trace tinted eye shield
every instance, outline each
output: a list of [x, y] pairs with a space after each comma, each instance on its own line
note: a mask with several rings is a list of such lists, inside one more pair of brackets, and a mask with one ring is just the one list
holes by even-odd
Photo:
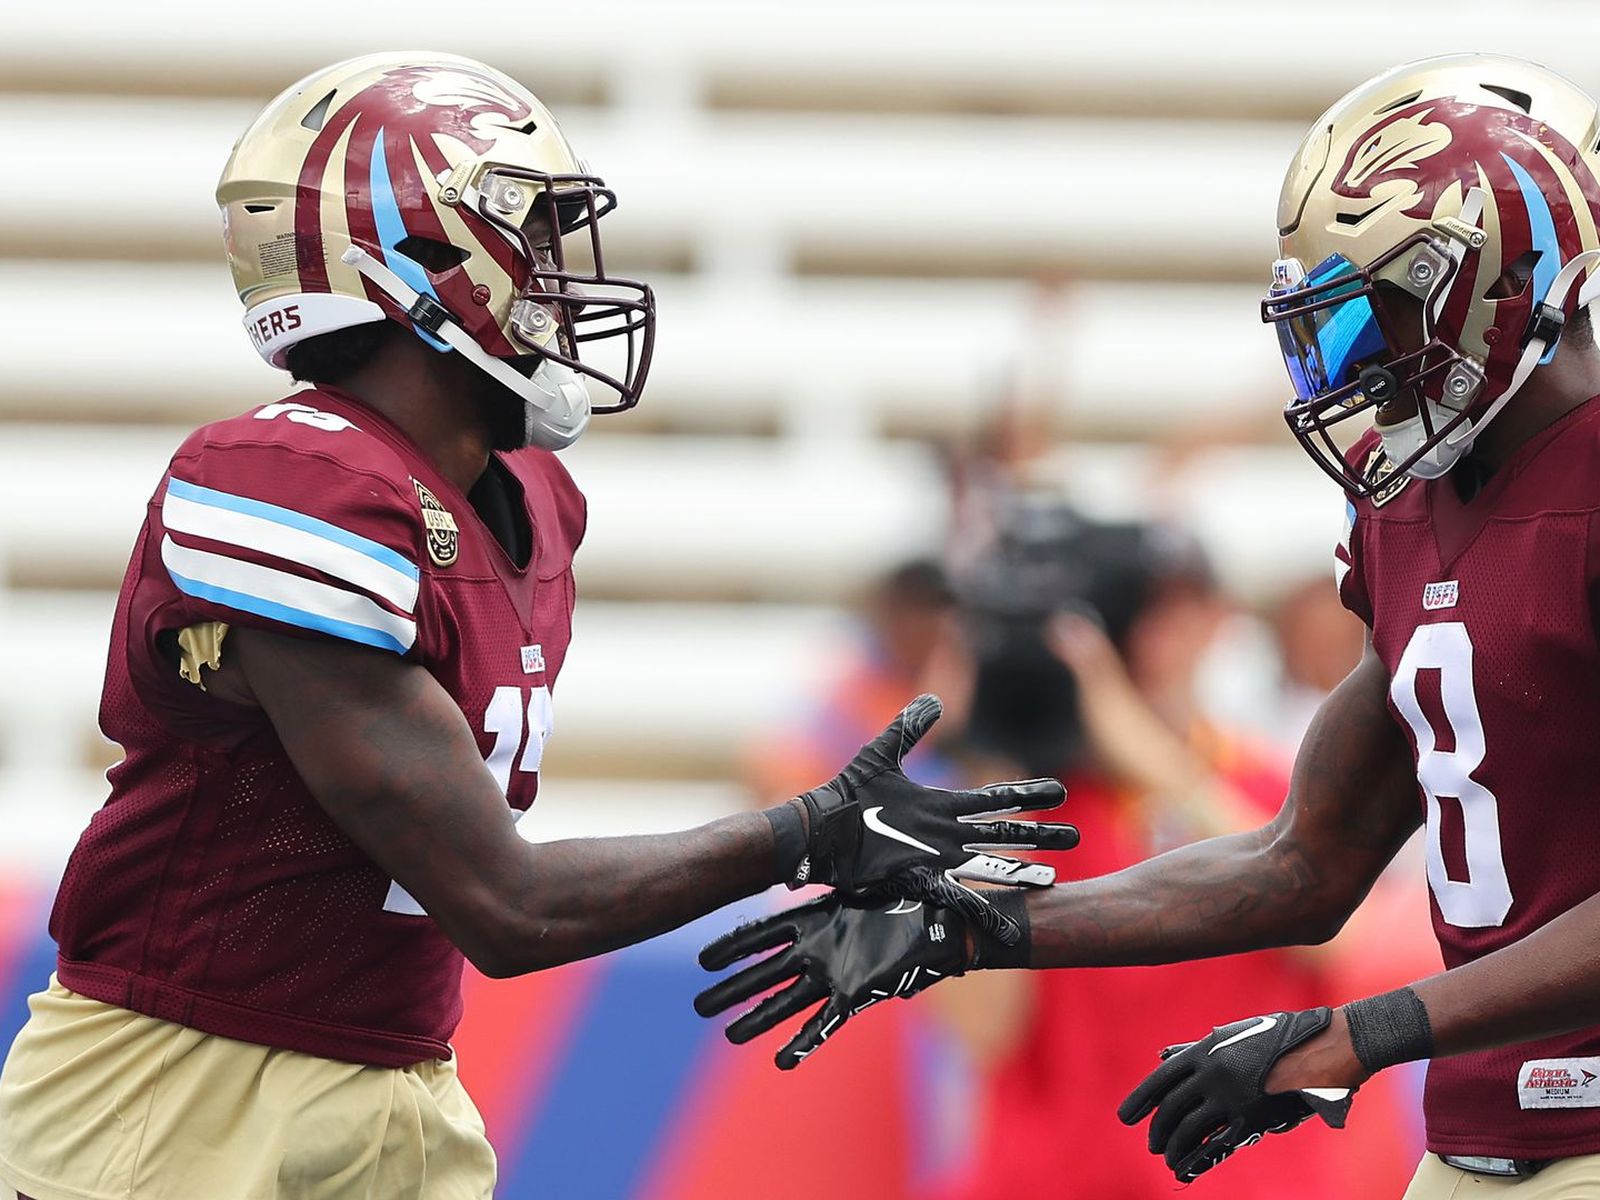
[[1273, 323], [1298, 403], [1344, 388], [1356, 379], [1359, 366], [1396, 357], [1375, 303], [1375, 289], [1349, 260], [1335, 254], [1306, 273], [1296, 260], [1281, 260], [1274, 264], [1274, 286], [1263, 306], [1264, 316]]
[[[1424, 234], [1405, 241], [1363, 269], [1341, 255], [1331, 255], [1308, 271], [1293, 259], [1275, 262], [1273, 283], [1262, 303], [1262, 319], [1274, 327], [1295, 394], [1283, 410], [1288, 425], [1319, 467], [1345, 487], [1359, 494], [1370, 494], [1380, 480], [1363, 478], [1348, 466], [1330, 431], [1341, 423], [1408, 393], [1420, 400], [1434, 379], [1461, 359], [1456, 352], [1434, 338], [1428, 307], [1452, 279], [1457, 264]], [[1405, 351], [1379, 290], [1378, 272], [1408, 253], [1408, 279], [1424, 294], [1422, 348]], [[1436, 428], [1430, 404], [1416, 404], [1429, 438], [1447, 433], [1461, 418]]]

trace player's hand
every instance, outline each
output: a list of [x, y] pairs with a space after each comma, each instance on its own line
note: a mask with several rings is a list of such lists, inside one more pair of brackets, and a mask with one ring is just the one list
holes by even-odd
[[1274, 1064], [1285, 1054], [1329, 1027], [1332, 1011], [1323, 1007], [1297, 1012], [1279, 1012], [1221, 1026], [1200, 1041], [1169, 1047], [1161, 1053], [1163, 1061], [1120, 1105], [1117, 1116], [1126, 1124], [1135, 1125], [1153, 1111], [1148, 1143], [1152, 1153], [1161, 1154], [1179, 1182], [1190, 1182], [1241, 1148], [1258, 1142], [1265, 1134], [1287, 1132], [1316, 1114], [1333, 1128], [1343, 1128], [1354, 1092], [1349, 1088], [1309, 1088], [1283, 1093], [1265, 1093], [1264, 1083]]
[[808, 813], [807, 852], [790, 886], [823, 882], [857, 895], [893, 894], [958, 909], [988, 934], [1010, 945], [1021, 935], [1016, 923], [996, 910], [965, 881], [1040, 887], [1054, 883], [1054, 868], [985, 852], [992, 850], [1070, 850], [1080, 840], [1075, 826], [999, 819], [1019, 811], [1056, 808], [1066, 799], [1061, 782], [1049, 779], [994, 784], [966, 792], [920, 786], [904, 776], [900, 761], [941, 715], [940, 700], [928, 694], [914, 700], [830, 782], [800, 796]]
[[904, 899], [867, 906], [836, 892], [820, 899], [743, 925], [707, 944], [698, 958], [704, 969], [715, 971], [762, 952], [782, 947], [778, 952], [747, 965], [697, 995], [694, 1008], [703, 1017], [712, 1017], [787, 982], [788, 986], [760, 1001], [728, 1025], [725, 1036], [740, 1045], [810, 1006], [822, 1002], [775, 1056], [779, 1069], [792, 1069], [864, 1008], [893, 997], [908, 997], [945, 978], [962, 974], [969, 968], [966, 921], [953, 910]]

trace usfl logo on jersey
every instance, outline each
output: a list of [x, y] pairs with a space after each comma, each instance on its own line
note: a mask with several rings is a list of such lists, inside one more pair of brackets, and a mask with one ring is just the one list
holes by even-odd
[[1454, 608], [1459, 600], [1459, 580], [1448, 580], [1428, 583], [1424, 587], [1422, 603], [1425, 610], [1431, 611]]
[[459, 529], [452, 514], [443, 506], [425, 485], [413, 478], [412, 482], [421, 505], [424, 524], [427, 531], [427, 546], [430, 558], [437, 566], [445, 567], [454, 563], [459, 554]]

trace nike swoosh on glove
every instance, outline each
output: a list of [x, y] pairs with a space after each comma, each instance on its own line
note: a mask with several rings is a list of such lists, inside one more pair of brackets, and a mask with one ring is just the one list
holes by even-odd
[[955, 791], [918, 785], [903, 774], [902, 759], [936, 721], [943, 710], [937, 697], [923, 694], [906, 707], [882, 733], [865, 746], [834, 779], [800, 797], [807, 811], [807, 853], [789, 886], [823, 882], [862, 897], [900, 896], [957, 909], [987, 934], [1011, 946], [1021, 935], [1016, 923], [992, 907], [967, 881], [1037, 887], [1053, 884], [1055, 869], [987, 851], [1066, 850], [1076, 846], [1080, 836], [1073, 825], [1002, 819], [1019, 811], [1057, 808], [1066, 798], [1060, 781], [1049, 779], [1001, 783], [972, 790]]
[[703, 968], [714, 971], [768, 950], [783, 948], [717, 982], [696, 997], [695, 1010], [708, 1018], [786, 983], [729, 1024], [725, 1034], [731, 1043], [742, 1044], [813, 1004], [822, 1003], [775, 1056], [779, 1069], [792, 1069], [836, 1033], [851, 1017], [884, 1000], [914, 995], [935, 983], [967, 971], [967, 926], [956, 911], [903, 899], [868, 907], [838, 892], [743, 925], [709, 943], [698, 957]]
[[1162, 1053], [1163, 1062], [1119, 1105], [1118, 1116], [1125, 1124], [1134, 1125], [1154, 1111], [1147, 1140], [1152, 1153], [1161, 1154], [1179, 1182], [1190, 1182], [1238, 1150], [1259, 1141], [1265, 1134], [1287, 1132], [1315, 1115], [1334, 1128], [1343, 1128], [1354, 1094], [1350, 1088], [1320, 1088], [1270, 1094], [1264, 1092], [1264, 1082], [1278, 1058], [1330, 1026], [1331, 1009], [1322, 1007], [1298, 1012], [1279, 1012], [1221, 1026], [1200, 1041], [1166, 1048]]

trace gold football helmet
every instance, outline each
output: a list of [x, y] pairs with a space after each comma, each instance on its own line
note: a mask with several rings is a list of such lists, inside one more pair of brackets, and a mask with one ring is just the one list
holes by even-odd
[[[585, 169], [549, 112], [532, 93], [499, 71], [469, 59], [433, 53], [384, 53], [356, 58], [316, 72], [290, 87], [265, 108], [236, 143], [217, 189], [229, 265], [245, 310], [244, 325], [265, 361], [280, 368], [293, 344], [319, 334], [380, 319], [396, 320], [438, 351], [459, 353], [525, 401], [527, 443], [560, 449], [577, 438], [592, 412], [621, 411], [637, 403], [650, 366], [655, 302], [647, 284], [606, 275], [598, 222], [616, 203], [614, 193]], [[601, 340], [621, 345], [621, 367], [608, 370], [584, 359], [583, 351]], [[569, 264], [567, 251], [575, 233], [586, 239], [588, 264]], [[608, 404], [591, 404], [591, 381], [614, 393]], [[518, 370], [511, 360], [537, 354], [537, 365]]]
[[[1539, 364], [1552, 358], [1565, 321], [1594, 296], [1576, 285], [1600, 263], [1600, 186], [1595, 175], [1600, 119], [1595, 100], [1563, 76], [1522, 60], [1488, 55], [1453, 55], [1402, 65], [1356, 88], [1316, 121], [1289, 167], [1278, 206], [1280, 252], [1262, 317], [1275, 326], [1296, 394], [1285, 408], [1290, 427], [1317, 464], [1357, 495], [1372, 495], [1393, 470], [1435, 479], [1451, 467]], [[1385, 451], [1360, 464], [1348, 464], [1330, 432], [1337, 424], [1409, 394], [1415, 414], [1378, 428]]]

